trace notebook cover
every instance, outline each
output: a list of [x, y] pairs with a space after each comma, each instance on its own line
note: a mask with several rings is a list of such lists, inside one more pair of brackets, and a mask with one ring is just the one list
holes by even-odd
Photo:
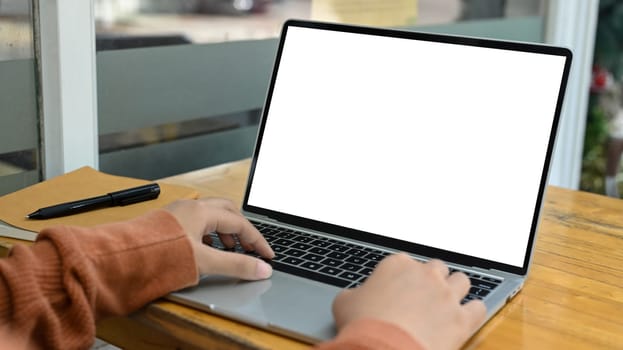
[[26, 215], [40, 208], [56, 204], [97, 196], [111, 192], [155, 182], [138, 179], [107, 174], [96, 170], [90, 167], [83, 167], [74, 171], [67, 173], [0, 197], [0, 220], [15, 227], [30, 231], [37, 232], [46, 227], [63, 224], [67, 225], [90, 226], [133, 218], [153, 209], [160, 208], [178, 199], [195, 199], [200, 195], [196, 190], [184, 186], [159, 183], [161, 190], [159, 198], [129, 205], [105, 208], [68, 216], [43, 220], [27, 220]]

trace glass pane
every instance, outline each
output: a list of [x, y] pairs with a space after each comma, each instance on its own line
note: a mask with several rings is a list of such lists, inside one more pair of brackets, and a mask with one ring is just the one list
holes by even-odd
[[603, 194], [619, 199], [623, 190], [623, 170], [621, 166], [621, 157], [623, 153], [623, 43], [621, 39], [623, 35], [623, 2], [614, 0], [601, 0], [599, 4], [599, 10], [593, 59], [593, 73], [589, 98], [589, 104], [585, 134], [580, 190]]
[[0, 105], [2, 109], [0, 116], [0, 195], [5, 194], [40, 181], [39, 142], [37, 115], [37, 104], [35, 78], [35, 68], [33, 44], [33, 24], [32, 9], [29, 1], [21, 0], [1, 0], [0, 5]]
[[192, 43], [207, 43], [228, 41], [272, 38], [277, 36], [284, 20], [291, 18], [306, 19], [376, 26], [426, 26], [480, 19], [509, 18], [542, 15], [544, 0], [141, 0], [96, 0], [97, 44], [99, 50]]
[[545, 0], [95, 0], [96, 21], [98, 110], [100, 139], [100, 168], [109, 173], [153, 179], [250, 156], [276, 50], [277, 40], [283, 22], [291, 18], [320, 20], [365, 25], [406, 28], [432, 32], [495, 37], [505, 39], [542, 42], [543, 36], [542, 10]]

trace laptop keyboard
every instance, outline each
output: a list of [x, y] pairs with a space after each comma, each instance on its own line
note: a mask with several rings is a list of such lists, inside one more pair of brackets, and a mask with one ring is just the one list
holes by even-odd
[[[352, 288], [357, 287], [363, 283], [382, 259], [391, 254], [388, 252], [298, 231], [268, 224], [251, 221], [262, 234], [275, 252], [275, 256], [271, 263], [273, 269], [342, 288]], [[484, 299], [495, 288], [501, 283], [501, 279], [481, 275], [476, 273], [450, 268], [450, 272], [461, 271], [469, 277], [471, 284], [470, 291], [462, 301], [464, 303], [473, 299]], [[239, 246], [234, 250], [243, 251]], [[217, 246], [222, 247], [216, 238]]]

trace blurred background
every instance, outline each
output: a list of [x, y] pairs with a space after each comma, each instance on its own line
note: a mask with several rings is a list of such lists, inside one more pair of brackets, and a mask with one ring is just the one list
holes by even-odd
[[[155, 179], [250, 156], [281, 25], [287, 18], [307, 19], [534, 42], [544, 42], [547, 0], [191, 0], [92, 0], [95, 16], [99, 158], [100, 169], [113, 174]], [[42, 180], [41, 132], [38, 106], [40, 99], [33, 27], [38, 0], [0, 0], [0, 103], [3, 107], [0, 118], [0, 161], [0, 195]], [[623, 119], [621, 91], [621, 51], [623, 31], [623, 1], [601, 0], [595, 51], [595, 65], [590, 95], [580, 189], [617, 196], [621, 179], [619, 159], [623, 150]]]

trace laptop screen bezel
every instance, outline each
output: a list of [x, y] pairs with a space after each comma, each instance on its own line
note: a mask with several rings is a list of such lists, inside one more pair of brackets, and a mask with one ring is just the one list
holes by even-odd
[[[566, 86], [571, 64], [572, 52], [566, 48], [527, 43], [417, 32], [298, 20], [289, 20], [284, 23], [261, 118], [242, 205], [242, 211], [284, 223], [338, 236], [365, 242], [427, 257], [433, 257], [458, 264], [486, 269], [494, 269], [525, 276], [529, 267], [543, 203], [562, 106]], [[339, 226], [251, 205], [248, 202], [267, 118], [270, 110], [270, 103], [288, 30], [291, 27], [297, 27], [409, 39], [507, 50], [511, 50], [560, 56], [565, 58], [565, 62], [553, 119], [537, 197], [535, 201], [534, 210], [523, 266], [515, 266], [419, 244], [382, 236], [372, 233]]]

